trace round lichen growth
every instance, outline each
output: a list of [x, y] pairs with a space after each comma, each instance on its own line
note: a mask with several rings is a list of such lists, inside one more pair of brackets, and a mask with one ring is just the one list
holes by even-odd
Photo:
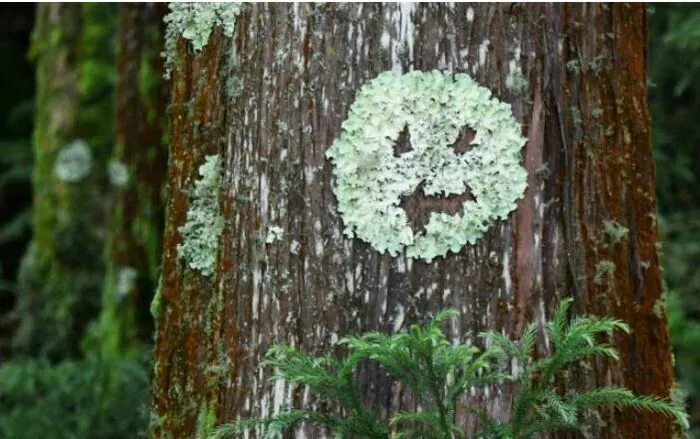
[[[436, 257], [459, 251], [464, 245], [476, 243], [495, 220], [507, 218], [526, 188], [527, 172], [521, 165], [520, 150], [526, 141], [509, 105], [494, 98], [488, 89], [479, 85], [467, 74], [416, 71], [403, 75], [389, 71], [381, 74], [361, 88], [342, 126], [342, 133], [327, 151], [327, 156], [334, 164], [335, 183], [334, 190], [347, 235], [357, 237], [369, 243], [377, 250], [395, 255], [405, 250], [407, 256], [431, 261]], [[451, 215], [441, 212], [432, 212], [424, 231], [415, 234], [411, 229], [406, 212], [401, 206], [401, 197], [412, 194], [421, 189], [426, 197], [440, 197], [471, 193], [474, 199], [466, 200], [457, 214]], [[450, 146], [456, 141], [465, 126], [476, 132], [468, 151], [460, 153]], [[411, 149], [401, 154], [394, 154], [395, 141], [404, 128], [408, 128]]]
[[93, 161], [92, 153], [88, 145], [84, 140], [76, 139], [59, 151], [56, 158], [54, 169], [54, 173], [56, 177], [63, 181], [74, 183], [82, 180], [90, 174]]
[[200, 177], [195, 183], [190, 206], [187, 212], [185, 224], [178, 229], [182, 236], [183, 240], [178, 246], [178, 253], [187, 263], [190, 268], [200, 270], [205, 277], [213, 274], [217, 258], [219, 238], [223, 231], [224, 221], [219, 212], [219, 194], [221, 178], [221, 164], [219, 155], [206, 156], [205, 163], [198, 168]]
[[109, 179], [112, 185], [116, 187], [123, 188], [127, 186], [129, 182], [130, 178], [129, 171], [127, 167], [121, 162], [115, 160], [111, 160], [108, 164], [107, 170]]
[[117, 283], [115, 291], [115, 298], [119, 301], [130, 294], [136, 285], [138, 278], [138, 269], [134, 267], [127, 266], [125, 267], [121, 267], [118, 272]]

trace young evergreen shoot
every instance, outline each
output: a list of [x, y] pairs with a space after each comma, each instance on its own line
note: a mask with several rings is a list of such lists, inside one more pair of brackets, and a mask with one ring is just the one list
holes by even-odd
[[[585, 415], [606, 407], [647, 410], [674, 418], [683, 428], [687, 428], [687, 417], [683, 408], [662, 398], [636, 395], [623, 387], [604, 387], [586, 391], [559, 391], [554, 381], [572, 364], [594, 355], [618, 359], [617, 351], [609, 344], [597, 341], [601, 336], [618, 330], [629, 333], [629, 327], [617, 319], [584, 316], [566, 318], [572, 301], [568, 299], [561, 302], [553, 318], [544, 328], [552, 351], [538, 360], [533, 358], [538, 327], [534, 323], [528, 326], [519, 341], [514, 341], [497, 332], [481, 334], [487, 348], [481, 349], [469, 343], [452, 344], [441, 329], [447, 319], [459, 315], [453, 310], [440, 311], [425, 327], [413, 324], [409, 330], [392, 335], [374, 332], [341, 340], [348, 354], [340, 360], [331, 356], [313, 357], [288, 346], [278, 345], [270, 349], [262, 366], [274, 368], [273, 380], [281, 380], [306, 388], [317, 397], [319, 407], [330, 407], [328, 411], [288, 410], [266, 419], [247, 419], [218, 427], [210, 439], [223, 438], [261, 427], [265, 438], [279, 438], [286, 431], [303, 422], [327, 428], [338, 438], [401, 439], [409, 438], [436, 439], [467, 438], [466, 434], [454, 421], [459, 410], [477, 418], [481, 429], [472, 437], [488, 439], [527, 439], [558, 430], [586, 430]], [[375, 361], [396, 380], [409, 388], [418, 401], [418, 412], [398, 411], [385, 420], [363, 406], [360, 390], [353, 378], [356, 367], [363, 361]], [[511, 381], [517, 393], [509, 420], [494, 420], [487, 412], [477, 407], [466, 405], [463, 397], [469, 389]]]

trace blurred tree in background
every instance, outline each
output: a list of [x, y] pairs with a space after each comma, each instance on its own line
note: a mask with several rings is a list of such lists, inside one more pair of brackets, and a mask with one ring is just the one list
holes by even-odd
[[[147, 425], [148, 367], [153, 327], [148, 307], [157, 283], [163, 215], [163, 184], [168, 152], [163, 134], [167, 93], [162, 76], [161, 52], [164, 4], [38, 4], [34, 22], [32, 9], [7, 10], [3, 18], [24, 23], [22, 37], [27, 38], [33, 21], [32, 42], [28, 52], [37, 73], [24, 59], [28, 50], [18, 43], [3, 48], [21, 65], [28, 64], [28, 71], [17, 70], [17, 84], [29, 81], [29, 91], [0, 108], [9, 117], [33, 99], [35, 111], [20, 113], [25, 130], [15, 140], [12, 129], [1, 133], [3, 149], [0, 177], [3, 183], [16, 180], [27, 186], [31, 174], [32, 204], [28, 192], [3, 219], [0, 243], [19, 242], [2, 262], [13, 269], [4, 280], [3, 323], [12, 330], [12, 348], [5, 338], [3, 357], [12, 359], [0, 367], [0, 437], [33, 438], [48, 434], [55, 438], [82, 437], [109, 438], [132, 437], [145, 433]], [[0, 200], [13, 189], [0, 184]], [[36, 76], [36, 97], [30, 87]], [[9, 64], [4, 72], [15, 73]], [[28, 229], [32, 238], [26, 243]]]
[[82, 339], [89, 324], [99, 312], [100, 293], [104, 280], [104, 265], [102, 259], [106, 228], [105, 203], [107, 161], [113, 144], [112, 121], [115, 71], [113, 50], [116, 7], [91, 4], [43, 5], [38, 6], [31, 53], [36, 63], [37, 85], [33, 142], [34, 149], [33, 194], [33, 237], [19, 269], [17, 305], [14, 314], [17, 324], [14, 339], [15, 353], [48, 357], [55, 360], [78, 356]]
[[652, 132], [656, 165], [659, 219], [663, 242], [663, 263], [668, 290], [669, 325], [674, 345], [678, 378], [682, 388], [688, 395], [691, 419], [696, 431], [700, 426], [700, 269], [700, 172], [700, 6], [687, 4], [660, 4], [653, 6], [649, 22], [649, 49], [650, 103], [652, 111]]
[[[158, 278], [164, 202], [162, 182], [167, 153], [163, 129], [164, 109], [167, 99], [160, 58], [164, 5], [4, 5], [0, 6], [0, 65], [5, 83], [0, 101], [0, 437], [87, 437], [102, 438], [135, 437], [146, 429], [147, 369], [143, 353], [150, 351], [152, 321], [146, 310]], [[670, 328], [676, 352], [676, 366], [681, 387], [687, 394], [694, 426], [700, 425], [700, 238], [700, 5], [666, 4], [649, 7], [649, 80], [659, 208], [658, 223], [662, 233]], [[53, 165], [60, 155], [72, 171], [89, 156], [89, 173], [76, 181]]]
[[164, 4], [148, 5], [124, 3], [120, 5], [118, 31], [115, 133], [115, 146], [107, 169], [114, 196], [107, 234], [106, 263], [106, 276], [99, 327], [99, 343], [104, 354], [137, 353], [145, 341], [151, 341], [153, 327], [148, 305], [158, 284], [161, 239], [164, 217], [164, 184], [167, 165], [167, 149], [164, 126], [165, 110], [168, 96], [163, 74], [163, 62], [161, 56], [164, 28], [163, 17], [168, 7]]

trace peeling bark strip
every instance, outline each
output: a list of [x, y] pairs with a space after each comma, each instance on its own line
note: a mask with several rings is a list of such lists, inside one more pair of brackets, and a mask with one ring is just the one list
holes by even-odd
[[[661, 291], [656, 245], [654, 175], [649, 139], [645, 68], [645, 11], [642, 5], [368, 4], [254, 4], [238, 15], [233, 39], [215, 29], [202, 53], [194, 54], [183, 39], [178, 40], [173, 73], [172, 155], [169, 170], [170, 192], [164, 250], [163, 299], [157, 338], [154, 402], [156, 421], [154, 437], [189, 437], [207, 430], [214, 416], [219, 422], [244, 417], [269, 415], [289, 404], [315, 404], [304, 390], [269, 384], [269, 371], [256, 368], [268, 347], [281, 341], [318, 354], [343, 336], [371, 330], [397, 331], [443, 307], [458, 308], [462, 317], [450, 327], [454, 338], [464, 340], [487, 328], [517, 335], [526, 322], [550, 317], [559, 298], [574, 294], [576, 311], [612, 315], [630, 323], [634, 336], [620, 337], [621, 363], [598, 362], [560, 385], [565, 388], [610, 384], [624, 385], [639, 393], [667, 396], [673, 382], [665, 315], [653, 311]], [[336, 137], [359, 88], [385, 70], [435, 70], [467, 73], [512, 107], [530, 141], [522, 151], [530, 182], [524, 199], [509, 220], [495, 225], [474, 245], [430, 263], [380, 254], [361, 241], [346, 239], [332, 188], [332, 166], [323, 155]], [[216, 272], [210, 279], [186, 267], [176, 256], [192, 186], [205, 156], [220, 153], [224, 167], [219, 210], [227, 223], [220, 241]], [[370, 365], [358, 371], [368, 408], [383, 413], [415, 408], [413, 396]], [[647, 413], [623, 413], [610, 418], [596, 437], [668, 437], [672, 422]], [[506, 385], [469, 398], [497, 417], [506, 418], [514, 391]], [[626, 239], [607, 236], [605, 224], [613, 221], [630, 230]], [[600, 263], [615, 264], [614, 274], [593, 282]], [[324, 433], [306, 428], [294, 437], [325, 437]], [[478, 428], [474, 420], [462, 415], [467, 434]], [[539, 342], [540, 353], [551, 348], [545, 339]]]

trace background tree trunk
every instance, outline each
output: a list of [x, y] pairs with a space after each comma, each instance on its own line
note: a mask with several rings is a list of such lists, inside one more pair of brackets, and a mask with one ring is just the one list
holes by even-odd
[[[621, 350], [621, 362], [598, 361], [559, 385], [571, 389], [619, 383], [641, 394], [668, 396], [673, 384], [670, 348], [663, 306], [655, 218], [654, 172], [649, 141], [649, 119], [646, 101], [645, 10], [643, 5], [425, 4], [269, 5], [255, 4], [239, 14], [233, 39], [215, 29], [201, 55], [192, 52], [184, 38], [178, 41], [173, 75], [172, 142], [167, 213], [153, 399], [158, 421], [154, 437], [189, 437], [207, 430], [213, 422], [251, 416], [268, 416], [288, 402], [309, 403], [302, 390], [270, 385], [268, 372], [256, 369], [268, 347], [283, 341], [315, 354], [330, 347], [339, 337], [371, 330], [394, 332], [443, 307], [455, 307], [462, 316], [451, 326], [452, 336], [465, 340], [488, 328], [517, 336], [528, 321], [545, 322], [561, 298], [573, 295], [575, 312], [614, 316], [631, 324], [633, 335], [614, 339]], [[323, 154], [334, 140], [359, 88], [384, 70], [441, 70], [468, 73], [500, 99], [510, 103], [528, 141], [523, 151], [529, 186], [518, 208], [507, 221], [496, 223], [477, 244], [429, 263], [379, 253], [361, 240], [345, 238], [332, 187], [332, 167]], [[177, 257], [198, 168], [208, 155], [219, 155], [224, 166], [217, 207], [225, 222], [214, 273], [209, 277]], [[414, 407], [416, 401], [378, 370], [368, 366], [359, 373], [368, 407], [383, 413]], [[598, 437], [668, 437], [672, 421], [646, 413], [625, 412], [608, 418]], [[472, 398], [496, 417], [507, 418], [514, 391], [506, 386]], [[284, 229], [281, 239], [267, 244], [266, 236], [272, 226]], [[515, 87], [512, 75], [520, 68], [527, 87]], [[541, 336], [537, 350], [546, 353], [550, 342]], [[464, 418], [467, 431], [474, 431], [474, 421]]]
[[112, 122], [103, 115], [111, 114], [113, 82], [113, 51], [109, 50], [115, 22], [112, 5], [91, 5], [43, 4], [38, 7], [34, 41], [32, 51], [37, 63], [37, 88], [34, 142], [35, 161], [33, 176], [34, 209], [33, 214], [33, 238], [21, 265], [18, 277], [19, 290], [14, 317], [19, 321], [13, 341], [18, 353], [48, 355], [55, 359], [76, 355], [88, 324], [97, 314], [103, 282], [104, 209], [103, 198], [106, 160], [111, 150]]
[[167, 88], [163, 78], [163, 64], [161, 56], [164, 27], [163, 18], [167, 9], [166, 4], [144, 4], [124, 3], [119, 6], [116, 100], [115, 147], [108, 170], [115, 195], [111, 214], [106, 255], [106, 278], [100, 320], [100, 330], [103, 353], [130, 352], [151, 340], [153, 327], [148, 308], [158, 281], [163, 217], [165, 172], [167, 165], [167, 148], [165, 144], [165, 106], [167, 102]]

